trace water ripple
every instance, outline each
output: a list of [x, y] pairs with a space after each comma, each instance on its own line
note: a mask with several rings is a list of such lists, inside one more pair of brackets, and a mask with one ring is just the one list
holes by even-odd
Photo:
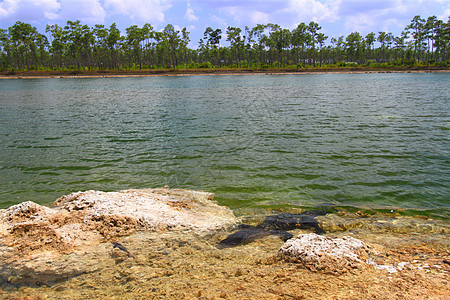
[[31, 199], [43, 203], [51, 201], [62, 194], [88, 189], [111, 190], [165, 186], [213, 191], [220, 203], [233, 207], [281, 205], [317, 205], [324, 202], [342, 205], [440, 209], [448, 214], [450, 194], [449, 93], [450, 74], [324, 74], [320, 75], [251, 76], [122, 78], [52, 80], [48, 79], [0, 81], [0, 207]]

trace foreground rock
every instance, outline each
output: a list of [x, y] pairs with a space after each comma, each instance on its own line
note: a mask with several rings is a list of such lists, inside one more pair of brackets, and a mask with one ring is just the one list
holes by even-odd
[[158, 231], [165, 231], [169, 230], [184, 231], [188, 230], [203, 233], [225, 228], [235, 223], [235, 218], [230, 209], [218, 205], [212, 202], [213, 194], [209, 193], [184, 190], [158, 189], [147, 189], [145, 190], [128, 190], [117, 192], [109, 192], [91, 191], [74, 193], [57, 199], [53, 204], [53, 208], [42, 206], [32, 202], [25, 202], [0, 211], [0, 281], [29, 284], [55, 280], [97, 270], [98, 266], [96, 262], [111, 251], [111, 242], [115, 242], [118, 237], [131, 234], [137, 230]]
[[184, 230], [188, 229], [201, 230], [209, 230], [220, 229], [234, 221], [234, 215], [228, 208], [220, 206], [211, 201], [215, 197], [212, 193], [184, 190], [156, 189], [145, 189], [141, 190], [130, 190], [108, 193], [96, 191], [79, 192], [64, 196], [56, 200], [53, 205], [71, 213], [85, 212], [84, 221], [94, 223], [99, 222], [107, 224], [115, 224], [110, 219], [120, 219], [116, 222], [120, 224], [121, 219], [125, 219], [136, 228], [154, 231], [169, 230]]
[[290, 261], [302, 263], [307, 268], [313, 271], [323, 271], [327, 273], [340, 274], [345, 272], [354, 268], [358, 268], [369, 253], [369, 247], [363, 242], [352, 237], [334, 238], [326, 237], [312, 233], [310, 234], [302, 234], [293, 239], [288, 240], [278, 251], [278, 255]]

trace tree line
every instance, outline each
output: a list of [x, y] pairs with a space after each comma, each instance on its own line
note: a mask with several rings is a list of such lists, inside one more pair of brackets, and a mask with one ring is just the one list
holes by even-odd
[[[141, 27], [135, 25], [126, 28], [125, 33], [121, 33], [115, 23], [107, 27], [103, 25], [88, 26], [78, 21], [67, 21], [66, 26], [46, 25], [45, 34], [41, 33], [32, 25], [19, 21], [7, 29], [0, 29], [0, 70], [100, 70], [206, 68], [226, 67], [231, 68], [273, 68], [321, 66], [333, 67], [360, 66], [377, 67], [415, 65], [419, 64], [443, 66], [448, 66], [450, 59], [450, 18], [445, 22], [434, 16], [423, 19], [419, 15], [414, 17], [398, 37], [386, 32], [370, 33], [364, 36], [357, 32], [352, 32], [347, 36], [333, 37], [327, 42], [329, 37], [321, 32], [322, 27], [317, 22], [301, 23], [293, 30], [286, 29], [276, 24], [259, 24], [252, 28], [243, 28], [228, 26], [225, 32], [220, 29], [206, 28], [203, 37], [198, 43], [197, 49], [191, 49], [187, 46], [191, 42], [187, 29], [178, 30], [170, 23], [161, 31], [156, 31], [149, 23]], [[224, 39], [230, 46], [222, 46]]]

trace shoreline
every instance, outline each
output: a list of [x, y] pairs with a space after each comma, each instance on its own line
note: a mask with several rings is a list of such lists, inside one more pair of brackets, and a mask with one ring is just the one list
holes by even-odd
[[204, 69], [206, 70], [194, 69], [166, 70], [144, 70], [122, 71], [34, 71], [12, 72], [0, 72], [0, 79], [34, 79], [57, 78], [122, 78], [145, 77], [155, 77], [170, 76], [174, 77], [189, 76], [204, 76], [245, 75], [289, 75], [312, 74], [357, 74], [392, 73], [450, 73], [450, 69], [446, 68], [413, 68], [409, 69], [401, 68], [384, 69], [370, 68], [330, 68], [326, 69], [314, 68], [309, 69], [300, 69], [296, 70], [288, 69], [259, 69], [255, 70], [245, 69]]
[[[0, 265], [3, 269], [0, 279], [0, 299], [24, 298], [67, 299], [77, 298], [102, 299], [115, 297], [130, 298], [138, 297], [180, 299], [196, 297], [200, 299], [288, 299], [318, 298], [323, 299], [353, 298], [358, 299], [420, 299], [424, 298], [447, 299], [450, 294], [448, 283], [450, 271], [450, 245], [448, 241], [449, 227], [446, 222], [395, 217], [391, 220], [378, 216], [355, 214], [314, 214], [310, 211], [302, 211], [295, 215], [287, 213], [243, 217], [235, 219], [225, 208], [214, 204], [211, 193], [187, 190], [145, 189], [106, 193], [97, 191], [77, 192], [57, 199], [51, 209], [30, 202], [1, 211], [3, 236], [0, 259]], [[350, 250], [356, 257], [352, 263], [346, 265], [345, 257], [326, 262], [327, 254], [318, 260], [317, 266], [278, 255], [281, 248], [290, 242], [283, 237], [293, 238], [312, 234], [318, 230], [311, 222], [319, 222], [323, 238], [351, 240], [364, 244], [364, 251]], [[227, 215], [225, 226], [213, 227], [203, 231], [199, 227], [141, 228], [123, 208], [134, 214], [137, 209], [128, 207], [132, 202], [148, 213], [154, 212], [152, 201], [158, 204], [157, 212], [165, 205], [170, 206], [176, 221], [187, 211], [203, 216], [205, 224]]]

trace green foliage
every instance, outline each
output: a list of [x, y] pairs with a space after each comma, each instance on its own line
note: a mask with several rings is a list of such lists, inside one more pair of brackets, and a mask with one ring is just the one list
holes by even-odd
[[226, 68], [254, 70], [259, 69], [282, 68], [289, 70], [295, 70], [313, 67], [332, 68], [351, 68], [362, 67], [381, 68], [426, 67], [445, 68], [449, 66], [450, 54], [450, 21], [445, 22], [434, 16], [424, 18], [416, 15], [397, 38], [388, 32], [369, 33], [364, 38], [358, 31], [345, 36], [331, 38], [331, 44], [326, 44], [328, 37], [321, 32], [321, 26], [316, 22], [301, 23], [293, 30], [285, 29], [276, 24], [260, 24], [252, 28], [241, 28], [228, 26], [225, 33], [229, 47], [221, 45], [222, 29], [206, 28], [203, 39], [199, 40], [199, 47], [195, 50], [187, 48], [190, 42], [189, 33], [186, 28], [177, 31], [173, 25], [169, 24], [161, 31], [155, 31], [149, 23], [141, 27], [135, 25], [129, 26], [123, 35], [114, 23], [108, 28], [103, 25], [87, 26], [78, 21], [67, 21], [66, 26], [47, 25], [45, 32], [48, 36], [39, 33], [35, 27], [20, 21], [7, 29], [0, 29], [0, 70], [5, 71], [35, 70], [80, 71], [132, 70], [151, 69], [201, 69]]
[[343, 68], [353, 68], [358, 67], [358, 64], [355, 62], [351, 62], [342, 61], [338, 62], [334, 64], [330, 65], [330, 66], [334, 67]]
[[274, 68], [281, 68], [282, 66], [282, 64], [280, 62], [276, 61], [272, 64], [273, 69]]
[[197, 64], [197, 68], [209, 69], [213, 68], [213, 65], [208, 61], [204, 62], [203, 62], [199, 64]]

